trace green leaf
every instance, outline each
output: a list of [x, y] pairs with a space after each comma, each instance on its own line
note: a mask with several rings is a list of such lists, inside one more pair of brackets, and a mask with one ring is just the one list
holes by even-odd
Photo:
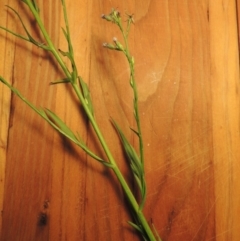
[[144, 239], [144, 241], [148, 241], [147, 237], [144, 231], [141, 226], [130, 221], [128, 221], [129, 226], [130, 225], [140, 233]]
[[65, 134], [65, 135], [70, 137], [71, 139], [76, 140], [77, 140], [76, 136], [74, 134], [68, 126], [58, 117], [55, 113], [48, 109], [45, 109], [45, 112], [49, 119], [53, 121]]
[[64, 28], [62, 28], [63, 33], [67, 41], [68, 43], [69, 41], [69, 36]]
[[87, 154], [99, 162], [108, 167], [111, 168], [113, 167], [112, 164], [104, 160], [95, 154], [91, 151], [90, 150], [84, 142], [80, 137], [78, 133], [77, 132], [79, 142], [77, 143], [76, 144], [82, 148]]
[[139, 132], [134, 129], [130, 127], [130, 128], [139, 138]]
[[[46, 108], [45, 112], [47, 117], [49, 118], [50, 122], [55, 123], [60, 129], [61, 130], [63, 135], [67, 137], [80, 147], [90, 156], [107, 167], [112, 168], [112, 164], [108, 162], [107, 162], [92, 152], [87, 146], [81, 139], [76, 137], [72, 131], [57, 115], [50, 110]], [[57, 129], [54, 125], [50, 123], [55, 129]]]
[[64, 83], [68, 83], [71, 81], [67, 78], [63, 78], [65, 79], [61, 79], [53, 82], [50, 82], [50, 85], [52, 85]]
[[142, 230], [140, 226], [130, 221], [128, 221], [129, 225], [131, 225], [133, 228], [142, 233]]
[[23, 26], [24, 30], [27, 35], [28, 38], [26, 38], [26, 37], [12, 31], [6, 28], [0, 26], [0, 28], [10, 33], [15, 36], [20, 38], [26, 41], [30, 42], [35, 45], [41, 48], [49, 51], [51, 49], [43, 43], [41, 43], [35, 40], [31, 35], [24, 24], [20, 16], [16, 10], [11, 7], [7, 5], [6, 6], [10, 9], [16, 14], [20, 21], [22, 26]]
[[35, 9], [38, 13], [40, 13], [40, 9], [39, 8], [37, 5], [35, 0], [32, 0], [33, 5]]
[[[82, 138], [77, 138], [70, 128], [54, 113], [51, 110], [47, 109], [46, 108], [45, 112], [50, 121], [54, 123], [59, 127], [63, 134], [84, 150], [86, 153], [99, 162], [108, 167], [112, 168], [112, 164], [108, 162], [107, 162], [92, 152], [87, 146], [81, 139]], [[55, 129], [57, 128], [54, 125], [50, 123]]]
[[144, 174], [144, 168], [135, 150], [131, 144], [130, 144], [120, 128], [113, 119], [112, 122], [120, 137], [121, 142], [123, 146], [125, 152], [128, 158], [132, 172], [134, 176], [135, 180], [138, 185], [142, 198], [142, 200], [144, 200], [146, 195], [146, 186]]
[[82, 92], [85, 100], [85, 102], [88, 106], [89, 109], [93, 116], [93, 114], [94, 114], [92, 102], [90, 92], [88, 86], [79, 75], [78, 80], [79, 80], [79, 84], [81, 87]]
[[58, 50], [64, 57], [68, 57], [71, 61], [71, 57], [69, 52], [61, 51], [63, 50], [59, 49]]
[[107, 167], [112, 168], [113, 166], [112, 164], [104, 160], [92, 152], [87, 146], [81, 139], [82, 138], [77, 138], [67, 125], [54, 113], [50, 110], [48, 109], [44, 109], [46, 110], [36, 108], [33, 104], [23, 97], [21, 93], [9, 83], [2, 77], [0, 75], [0, 81], [8, 87], [24, 102], [32, 109], [44, 119], [56, 130], [60, 133], [65, 136], [72, 141], [77, 145], [83, 149], [87, 154]]

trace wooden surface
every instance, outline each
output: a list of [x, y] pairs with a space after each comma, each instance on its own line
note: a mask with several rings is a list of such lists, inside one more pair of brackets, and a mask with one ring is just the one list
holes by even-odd
[[[100, 19], [101, 13], [108, 13], [112, 7], [117, 7], [124, 18], [124, 12], [134, 13], [135, 24], [130, 34], [130, 45], [136, 61], [136, 75], [139, 89], [141, 118], [145, 144], [146, 172], [148, 191], [145, 213], [148, 220], [153, 223], [164, 241], [205, 241], [209, 240], [222, 241], [240, 241], [240, 192], [239, 77], [238, 22], [236, 0], [188, 0], [91, 1], [87, 0], [75, 1], [68, 0], [67, 4], [79, 72], [89, 84], [94, 101], [95, 113], [107, 140], [122, 170], [127, 174], [127, 168], [120, 149], [118, 139], [109, 122], [110, 116], [118, 121], [130, 139], [134, 138], [128, 127], [134, 123], [131, 110], [132, 96], [128, 83], [128, 69], [123, 56], [102, 48], [102, 42], [111, 42], [114, 36], [119, 37], [119, 33], [113, 25]], [[110, 240], [140, 240], [125, 222], [130, 219], [122, 192], [113, 174], [104, 168], [57, 134], [4, 86], [0, 85], [0, 202], [2, 212], [1, 221], [1, 241], [11, 241]], [[49, 82], [59, 78], [63, 75], [49, 55], [35, 47], [1, 31], [0, 36], [0, 74], [10, 81], [28, 98], [38, 106], [49, 107], [65, 120], [74, 130], [78, 131], [92, 148], [101, 153], [99, 146], [84, 117], [82, 117], [72, 92], [65, 85], [49, 86]], [[43, 5], [43, 1], [38, 1], [45, 24], [55, 44], [63, 50], [66, 46], [61, 30], [63, 23], [60, 1], [55, 0]], [[22, 14], [25, 22], [31, 22], [33, 35], [38, 36], [30, 16], [19, 0], [1, 0], [0, 5], [0, 24], [18, 32], [24, 33], [14, 14], [3, 7], [8, 3]]]

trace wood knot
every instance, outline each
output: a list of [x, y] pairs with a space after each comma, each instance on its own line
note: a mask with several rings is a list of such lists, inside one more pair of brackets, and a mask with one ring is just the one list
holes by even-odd
[[48, 217], [46, 212], [40, 212], [38, 219], [38, 224], [39, 226], [43, 226], [47, 225]]
[[38, 226], [43, 226], [47, 225], [48, 219], [48, 212], [49, 204], [49, 200], [45, 200], [43, 204], [43, 207], [38, 216]]

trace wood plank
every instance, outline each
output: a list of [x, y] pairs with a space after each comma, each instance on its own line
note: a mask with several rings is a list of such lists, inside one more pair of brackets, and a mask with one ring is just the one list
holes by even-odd
[[235, 1], [229, 2], [225, 1], [221, 4], [213, 1], [210, 5], [210, 9], [214, 9], [211, 20], [212, 24], [210, 28], [211, 36], [211, 71], [212, 97], [213, 137], [214, 148], [213, 152], [214, 156], [215, 195], [216, 201], [215, 207], [216, 227], [216, 234], [220, 234], [218, 240], [235, 240], [239, 239], [238, 232], [240, 228], [237, 215], [239, 211], [239, 182], [235, 178], [240, 175], [239, 154], [239, 51], [237, 43], [237, 37], [236, 8]]
[[[5, 182], [5, 174], [6, 156], [7, 142], [8, 138], [9, 120], [9, 116], [11, 103], [10, 98], [11, 100], [11, 92], [8, 90], [1, 84], [0, 87], [0, 209], [2, 214], [3, 206], [3, 202]], [[0, 36], [0, 54], [1, 58], [0, 65], [0, 75], [5, 76], [11, 83], [12, 77], [12, 73], [14, 58], [14, 52], [15, 38], [10, 35], [6, 34], [5, 32], [1, 31]], [[6, 14], [0, 14], [0, 24], [6, 26], [14, 30], [16, 26], [13, 20]], [[3, 10], [5, 2], [1, 1], [0, 5], [0, 9]], [[2, 216], [1, 214], [0, 223], [0, 232], [1, 234], [2, 220]]]
[[[171, 0], [167, 1], [143, 0], [119, 3], [119, 1], [67, 1], [70, 22], [79, 73], [89, 84], [93, 98], [95, 113], [109, 145], [121, 168], [132, 184], [116, 134], [108, 120], [113, 117], [122, 127], [128, 137], [136, 144], [134, 136], [128, 127], [134, 125], [132, 110], [132, 94], [128, 84], [128, 70], [125, 59], [120, 54], [102, 48], [102, 42], [111, 42], [113, 37], [121, 39], [114, 25], [100, 19], [101, 13], [108, 13], [112, 7], [118, 7], [124, 19], [124, 12], [134, 13], [135, 22], [130, 35], [130, 47], [135, 58], [146, 159], [146, 176], [148, 187], [148, 193], [145, 213], [148, 220], [154, 224], [164, 240], [173, 241], [179, 240], [194, 241], [212, 240], [221, 241], [229, 240], [238, 241], [240, 226], [240, 200], [239, 181], [240, 177], [239, 98], [239, 57], [237, 23], [237, 6], [234, 0], [214, 0], [204, 1]], [[15, 96], [11, 96], [7, 88], [0, 85], [0, 158], [1, 162], [0, 177], [0, 204], [2, 208], [1, 241], [30, 240], [140, 240], [126, 223], [130, 218], [127, 205], [114, 175], [55, 132]], [[76, 99], [70, 89], [65, 85], [49, 86], [49, 82], [61, 78], [62, 73], [48, 54], [3, 32], [0, 32], [0, 67], [0, 74], [19, 88], [24, 95], [37, 105], [53, 109], [70, 126], [79, 133], [92, 149], [104, 155], [85, 117], [81, 115]], [[60, 29], [64, 25], [60, 0], [47, 4], [40, 3], [41, 13], [47, 28], [55, 44], [64, 50], [66, 45]], [[11, 12], [7, 11], [0, 15], [1, 24], [23, 33], [19, 23]], [[30, 16], [20, 2], [4, 0], [0, 7], [9, 4], [22, 13], [24, 22], [28, 22]], [[34, 36], [38, 37], [33, 20], [29, 26]]]

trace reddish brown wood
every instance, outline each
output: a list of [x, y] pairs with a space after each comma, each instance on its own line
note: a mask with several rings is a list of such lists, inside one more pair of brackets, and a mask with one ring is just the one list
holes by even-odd
[[[121, 168], [132, 184], [117, 136], [108, 120], [112, 117], [121, 125], [127, 136], [135, 142], [133, 134], [128, 127], [134, 125], [132, 110], [132, 94], [128, 84], [129, 71], [125, 60], [122, 55], [102, 48], [102, 42], [111, 42], [114, 36], [121, 40], [114, 25], [103, 21], [100, 17], [102, 13], [108, 13], [112, 7], [117, 7], [125, 19], [124, 11], [134, 15], [135, 23], [132, 28], [130, 36], [130, 46], [136, 62], [136, 76], [138, 83], [141, 116], [145, 148], [148, 194], [146, 206], [144, 211], [148, 220], [153, 223], [164, 241], [202, 241], [206, 240], [225, 241], [238, 241], [240, 237], [240, 197], [239, 180], [240, 176], [239, 101], [239, 62], [237, 14], [238, 6], [234, 0], [189, 1], [185, 0], [163, 1], [154, 0], [124, 1], [82, 1], [67, 1], [70, 25], [79, 73], [89, 84], [93, 99], [96, 118]], [[0, 203], [2, 210], [1, 241], [56, 240], [140, 240], [126, 222], [131, 219], [121, 190], [113, 173], [91, 159], [75, 146], [60, 136], [15, 96], [11, 96], [7, 88], [0, 84]], [[97, 152], [103, 155], [92, 130], [81, 112], [74, 96], [67, 85], [49, 86], [49, 82], [62, 78], [62, 73], [48, 54], [1, 31], [0, 36], [0, 75], [10, 81], [28, 98], [37, 105], [53, 109], [74, 130], [78, 131], [86, 142]], [[67, 47], [60, 28], [64, 25], [61, 9], [61, 1], [51, 1], [47, 4], [38, 0], [45, 24], [56, 45], [63, 49]], [[4, 11], [3, 5], [8, 4], [17, 9], [23, 16], [24, 22], [29, 22], [30, 16], [20, 1], [9, 1], [5, 0], [0, 3], [0, 24], [16, 31], [23, 33], [19, 23], [11, 11]], [[35, 26], [32, 21], [32, 26], [28, 25], [34, 36], [38, 37]]]

